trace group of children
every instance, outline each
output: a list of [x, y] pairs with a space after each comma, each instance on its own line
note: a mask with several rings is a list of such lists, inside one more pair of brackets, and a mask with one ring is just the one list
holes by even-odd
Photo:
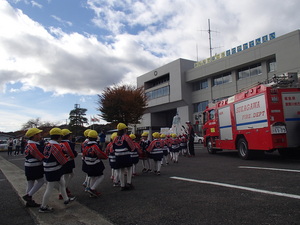
[[[70, 181], [73, 176], [73, 169], [75, 168], [75, 164], [74, 160], [77, 155], [75, 148], [75, 144], [70, 141], [72, 132], [67, 129], [54, 128], [50, 130], [50, 135], [51, 139], [44, 147], [41, 143], [41, 130], [37, 128], [31, 128], [26, 132], [25, 136], [29, 139], [25, 148], [25, 174], [27, 181], [26, 195], [22, 196], [26, 203], [26, 207], [39, 207], [39, 212], [43, 213], [46, 212], [52, 212], [54, 209], [48, 205], [52, 193], [56, 184], [58, 184], [60, 193], [59, 198], [64, 200], [64, 204], [68, 204], [77, 198], [71, 194], [68, 188]], [[46, 179], [47, 183], [45, 192], [43, 196], [42, 204], [39, 204], [34, 201], [32, 197], [44, 184]]]
[[[132, 164], [130, 171], [130, 175], [132, 172], [132, 176], [136, 176], [136, 166], [139, 161], [143, 162], [142, 163], [142, 173], [154, 172], [154, 174], [159, 175], [161, 174], [161, 165], [168, 165], [170, 160], [174, 162], [174, 163], [178, 163], [179, 155], [181, 154], [184, 156], [190, 156], [188, 149], [188, 140], [186, 135], [182, 135], [178, 136], [175, 134], [167, 135], [156, 132], [152, 133], [153, 140], [151, 141], [148, 139], [149, 133], [144, 131], [141, 135], [141, 140], [137, 141], [135, 134], [130, 134], [129, 136], [132, 140], [135, 146], [135, 147], [130, 153]], [[109, 158], [109, 162], [112, 169], [111, 178], [113, 181], [113, 186], [119, 186], [119, 179], [118, 166], [116, 166], [116, 158], [113, 146], [115, 139], [119, 135], [116, 133], [111, 134], [111, 142], [107, 146], [105, 151]]]
[[[168, 165], [170, 160], [178, 163], [179, 154], [188, 155], [187, 143], [188, 141], [185, 135], [177, 137], [176, 134], [167, 135], [156, 132], [152, 133], [153, 141], [148, 140], [149, 132], [143, 132], [139, 142], [134, 134], [127, 135], [127, 131], [128, 127], [122, 122], [117, 125], [118, 132], [112, 134], [111, 141], [104, 149], [100, 149], [99, 145], [97, 141], [98, 137], [97, 131], [88, 129], [83, 133], [86, 139], [81, 145], [82, 161], [82, 171], [87, 174], [84, 182], [85, 190], [91, 197], [97, 197], [102, 194], [96, 190], [104, 178], [103, 172], [105, 168], [104, 164], [102, 160], [108, 159], [112, 170], [113, 186], [120, 186], [122, 191], [135, 189], [132, 183], [132, 177], [136, 175], [136, 165], [141, 160], [143, 168], [142, 173], [153, 172], [157, 175], [161, 175], [161, 167], [164, 163]], [[74, 158], [78, 156], [75, 147], [75, 143], [71, 142], [71, 132], [67, 129], [54, 128], [50, 130], [50, 136], [51, 140], [44, 146], [40, 144], [42, 130], [35, 128], [31, 128], [26, 132], [25, 136], [29, 139], [25, 151], [25, 173], [27, 180], [27, 186], [26, 195], [22, 197], [26, 202], [26, 206], [31, 207], [39, 207], [39, 212], [51, 212], [54, 210], [48, 204], [52, 192], [56, 184], [58, 184], [60, 193], [58, 198], [64, 200], [64, 204], [68, 204], [75, 199], [68, 187], [73, 176], [73, 171], [75, 164]], [[41, 206], [35, 202], [31, 197], [44, 185], [44, 177], [47, 182], [47, 186], [43, 198]], [[151, 161], [153, 160], [154, 164], [152, 169]]]

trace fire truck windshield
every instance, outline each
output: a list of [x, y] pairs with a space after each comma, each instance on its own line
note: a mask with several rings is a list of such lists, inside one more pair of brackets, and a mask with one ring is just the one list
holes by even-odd
[[213, 108], [210, 112], [209, 110], [209, 119], [212, 120], [215, 118], [215, 111]]

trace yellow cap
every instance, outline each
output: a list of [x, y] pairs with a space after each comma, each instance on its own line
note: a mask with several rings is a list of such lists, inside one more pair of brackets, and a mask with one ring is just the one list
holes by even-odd
[[161, 134], [160, 137], [161, 138], [165, 138], [167, 136], [165, 134]]
[[118, 131], [119, 130], [122, 130], [128, 128], [124, 123], [119, 123], [117, 126]]
[[62, 129], [62, 136], [68, 136], [66, 135], [73, 133], [68, 129]]
[[113, 141], [117, 136], [117, 132], [113, 132], [115, 133], [112, 133], [111, 138]]
[[136, 139], [136, 135], [132, 134], [129, 135], [131, 139]]
[[144, 137], [148, 137], [149, 132], [148, 134], [148, 132], [143, 132], [141, 136]]
[[155, 132], [151, 135], [155, 138], [160, 138], [160, 133], [159, 132]]
[[49, 135], [63, 135], [62, 132], [63, 131], [59, 128], [52, 128], [49, 133], [51, 134]]
[[174, 133], [170, 135], [174, 138], [175, 138], [178, 136]]
[[98, 136], [98, 135], [97, 131], [93, 130], [90, 130], [88, 133], [88, 137], [93, 138], [97, 138]]
[[43, 131], [37, 128], [31, 128], [29, 129], [28, 130], [25, 135], [25, 136], [29, 138], [35, 135], [36, 134], [40, 133]]
[[89, 132], [91, 129], [86, 129], [84, 132], [84, 136], [87, 137]]

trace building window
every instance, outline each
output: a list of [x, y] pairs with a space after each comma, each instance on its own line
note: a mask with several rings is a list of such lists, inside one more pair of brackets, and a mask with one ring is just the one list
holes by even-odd
[[170, 78], [170, 76], [171, 75], [167, 74], [162, 76], [147, 82], [144, 85], [145, 89], [153, 88], [153, 87], [169, 82]]
[[276, 59], [271, 59], [273, 60], [269, 60], [268, 63], [268, 72], [273, 72], [277, 70], [277, 66]]
[[197, 91], [203, 89], [208, 88], [208, 83], [207, 79], [199, 81], [193, 83], [193, 91]]
[[243, 69], [238, 70], [238, 79], [242, 79], [252, 76], [261, 75], [262, 73], [262, 68], [260, 62], [259, 64], [255, 64], [247, 67], [241, 68]]
[[169, 86], [166, 86], [161, 88], [148, 92], [146, 92], [146, 96], [148, 100], [150, 100], [158, 98], [169, 95], [170, 91], [170, 90]]
[[231, 72], [227, 72], [229, 73], [226, 73], [213, 77], [213, 86], [220, 85], [227, 83], [233, 82], [232, 81], [232, 77]]
[[205, 101], [201, 102], [193, 104], [194, 112], [195, 113], [199, 112], [203, 112], [205, 110], [208, 105], [208, 101]]

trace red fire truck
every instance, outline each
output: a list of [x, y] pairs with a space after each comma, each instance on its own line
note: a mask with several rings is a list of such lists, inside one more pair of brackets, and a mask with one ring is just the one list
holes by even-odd
[[280, 79], [275, 77], [271, 83], [257, 85], [245, 91], [243, 91], [233, 96], [218, 102], [212, 106], [210, 106], [204, 111], [202, 116], [204, 141], [204, 146], [207, 147], [208, 152], [212, 154], [224, 149], [229, 150], [238, 150], [239, 156], [243, 159], [249, 159], [258, 154], [268, 151], [270, 152], [278, 150], [281, 155], [286, 155], [296, 151], [300, 146], [300, 88], [294, 87], [290, 87], [292, 81], [285, 79]]

